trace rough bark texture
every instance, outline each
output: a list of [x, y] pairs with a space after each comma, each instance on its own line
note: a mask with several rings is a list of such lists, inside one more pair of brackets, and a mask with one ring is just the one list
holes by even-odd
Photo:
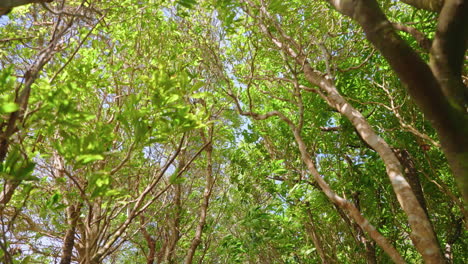
[[61, 259], [60, 264], [70, 264], [72, 259], [72, 256], [75, 240], [76, 227], [80, 211], [80, 206], [70, 205], [67, 209], [67, 214], [68, 228], [64, 237], [64, 240], [62, 250], [62, 255]]
[[403, 149], [396, 149], [395, 152], [397, 157], [400, 161], [404, 168], [405, 175], [416, 197], [427, 216], [429, 216], [423, 190], [420, 182], [418, 172], [412, 159], [408, 151]]

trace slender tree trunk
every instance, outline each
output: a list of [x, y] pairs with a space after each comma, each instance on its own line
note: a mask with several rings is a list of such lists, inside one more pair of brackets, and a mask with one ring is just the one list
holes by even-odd
[[168, 238], [169, 238], [168, 244], [165, 251], [164, 256], [164, 260], [168, 263], [172, 263], [172, 259], [174, 255], [176, 246], [180, 238], [180, 228], [181, 206], [181, 184], [179, 183], [174, 185], [175, 194], [174, 202], [174, 206], [173, 219], [171, 219], [170, 230]]
[[0, 3], [0, 8], [10, 8], [33, 3], [50, 2], [54, 1], [52, 0], [2, 0]]
[[64, 237], [64, 240], [62, 250], [62, 255], [61, 259], [60, 264], [70, 264], [71, 262], [72, 256], [75, 240], [75, 236], [77, 223], [79, 216], [81, 208], [81, 205], [70, 205], [67, 209], [67, 216], [68, 228]]
[[[181, 203], [182, 187], [182, 183], [177, 183], [173, 185], [174, 187], [174, 201], [173, 199], [174, 211], [169, 215], [173, 218], [170, 221], [170, 229], [168, 233], [168, 239], [164, 254], [163, 261], [169, 263], [173, 263], [172, 261], [175, 251], [176, 246], [180, 238], [180, 225], [182, 205]], [[184, 168], [186, 163], [185, 162], [185, 151], [182, 151], [180, 160], [178, 166], [178, 171]]]
[[[201, 208], [200, 206], [199, 222], [196, 229], [195, 235], [192, 241], [185, 260], [185, 264], [191, 264], [195, 253], [197, 248], [201, 242], [203, 231], [206, 221], [207, 213], [211, 194], [214, 183], [212, 164], [212, 153], [213, 149], [211, 141], [211, 138], [207, 139], [202, 132], [202, 136], [204, 143], [209, 145], [205, 148], [207, 165], [206, 168], [206, 181]], [[210, 138], [212, 135], [212, 129], [211, 127]]]
[[375, 243], [366, 239], [365, 238], [364, 244], [365, 242], [366, 256], [367, 264], [377, 264], [376, 254], [375, 247]]
[[[409, 184], [404, 177], [401, 165], [389, 145], [381, 138], [377, 135], [362, 114], [349, 104], [338, 92], [334, 86], [326, 81], [320, 81], [321, 87], [328, 93], [327, 98], [329, 103], [335, 107], [338, 111], [350, 120], [360, 135], [379, 155], [384, 163], [394, 191], [401, 206], [408, 217], [408, 221], [412, 230], [411, 237], [415, 246], [427, 263], [442, 263], [444, 262], [439, 245], [431, 224], [426, 213], [420, 204]], [[316, 79], [310, 66], [306, 65], [303, 71], [310, 82], [315, 83]]]
[[6, 180], [4, 186], [4, 188], [0, 194], [0, 215], [4, 214], [3, 213], [3, 211], [7, 204], [11, 199], [15, 191], [21, 182], [22, 181], [14, 180]]
[[444, 254], [449, 263], [453, 263], [453, 255], [452, 248], [454, 243], [461, 237], [463, 228], [463, 220], [462, 218], [454, 219], [455, 218], [452, 213], [451, 218], [453, 219], [452, 222], [453, 229], [452, 233], [448, 236], [446, 245], [445, 246], [445, 250]]
[[[145, 227], [141, 227], [140, 229], [148, 245], [148, 253], [146, 257], [147, 261], [147, 264], [153, 264], [156, 259], [156, 243], [155, 239], [153, 239], [146, 229]], [[143, 215], [141, 218], [143, 223], [144, 221], [145, 223]]]
[[[305, 77], [308, 82], [320, 88], [320, 94], [327, 102], [330, 106], [334, 108], [351, 122], [356, 129], [363, 140], [378, 153], [386, 166], [386, 170], [394, 191], [402, 208], [408, 217], [408, 221], [412, 230], [411, 238], [416, 248], [426, 262], [430, 264], [435, 263], [442, 263], [445, 261], [431, 224], [426, 214], [420, 205], [410, 186], [404, 177], [401, 169], [401, 165], [389, 145], [380, 137], [375, 132], [362, 114], [358, 111], [339, 93], [332, 80], [329, 76], [324, 76], [319, 72], [312, 68], [301, 46], [285, 33], [281, 27], [263, 7], [260, 11], [262, 18], [256, 18], [260, 21], [272, 21], [271, 24], [277, 32], [278, 36], [272, 33], [265, 23], [260, 22], [260, 28], [271, 40], [275, 45], [293, 59], [302, 69]], [[357, 215], [358, 211], [352, 205], [353, 211], [349, 213], [367, 233], [369, 228], [365, 228], [355, 219], [363, 216]], [[304, 162], [309, 163], [310, 170], [314, 170], [314, 164], [305, 160], [310, 159], [306, 151], [303, 155]], [[351, 9], [353, 1], [348, 0], [338, 1], [340, 0], [332, 1], [334, 4], [344, 2], [349, 3], [351, 7], [345, 6]], [[342, 203], [341, 206], [346, 207], [349, 211], [349, 203]], [[300, 136], [298, 131], [295, 131], [296, 142]], [[403, 261], [400, 255], [396, 254], [398, 261]], [[336, 194], [328, 194], [326, 195], [333, 198]], [[373, 0], [362, 0], [357, 2], [367, 1], [366, 2]], [[381, 244], [388, 246], [387, 242]], [[248, 9], [250, 15], [254, 16]], [[397, 253], [393, 251], [392, 246], [392, 254]], [[380, 246], [380, 241], [376, 241]], [[333, 202], [339, 202], [339, 199]], [[325, 192], [325, 188], [321, 186]], [[316, 179], [319, 184], [321, 183]]]
[[403, 149], [394, 149], [395, 153], [397, 157], [403, 166], [406, 178], [408, 181], [416, 197], [427, 216], [429, 216], [426, 201], [422, 187], [420, 181], [418, 172], [412, 159], [408, 151]]
[[337, 195], [323, 179], [319, 172], [317, 170], [312, 160], [307, 151], [306, 146], [301, 137], [300, 132], [295, 129], [293, 133], [299, 148], [303, 161], [306, 165], [314, 179], [329, 199], [338, 206], [346, 210], [358, 225], [373, 238], [376, 242], [390, 257], [395, 263], [406, 263], [405, 261], [399, 253], [391, 244], [388, 240], [377, 231], [353, 204]]
[[[358, 225], [354, 224], [354, 228], [356, 233], [356, 237], [359, 242], [364, 246], [365, 250], [365, 256], [367, 264], [376, 264], [377, 262], [376, 256], [375, 247], [372, 241], [371, 241], [366, 238], [364, 230], [361, 229]], [[360, 205], [360, 196], [359, 198], [360, 193], [359, 192], [355, 192], [354, 194], [353, 192], [353, 200], [354, 204], [358, 210], [361, 210]]]
[[164, 257], [166, 250], [168, 242], [168, 240], [166, 237], [166, 233], [165, 235], [163, 230], [163, 233], [161, 237], [163, 238], [163, 242], [162, 245], [157, 254], [157, 263], [163, 263], [164, 259]]
[[319, 256], [322, 261], [323, 264], [329, 264], [329, 262], [323, 247], [323, 244], [319, 235], [316, 231], [316, 227], [314, 223], [314, 219], [311, 211], [309, 207], [307, 207], [306, 210], [308, 218], [308, 220], [306, 224], [306, 228], [313, 242]]
[[84, 222], [82, 228], [84, 235], [82, 233], [82, 248], [81, 253], [79, 256], [79, 264], [98, 263], [101, 261], [100, 256], [98, 256], [99, 245], [99, 241], [101, 229], [101, 203], [99, 199], [96, 199], [91, 205], [89, 209], [87, 217]]

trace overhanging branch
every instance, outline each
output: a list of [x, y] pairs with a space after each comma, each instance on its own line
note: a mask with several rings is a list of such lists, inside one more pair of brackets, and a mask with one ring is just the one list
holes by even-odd
[[417, 9], [422, 9], [434, 12], [440, 12], [445, 1], [443, 0], [400, 0], [403, 2], [414, 7], [419, 8]]

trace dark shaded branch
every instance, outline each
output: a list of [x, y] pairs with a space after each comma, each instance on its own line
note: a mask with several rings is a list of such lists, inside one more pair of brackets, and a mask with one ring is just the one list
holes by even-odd
[[440, 12], [444, 3], [444, 0], [400, 0], [403, 2], [407, 4], [417, 8], [435, 12]]
[[468, 35], [468, 1], [464, 0], [447, 0], [439, 16], [437, 29], [431, 51], [431, 61], [430, 59], [431, 68], [441, 87], [443, 92], [448, 98], [451, 104], [460, 110], [465, 113], [468, 107], [468, 88], [463, 84], [462, 77], [462, 68], [465, 61], [464, 55], [467, 47]]

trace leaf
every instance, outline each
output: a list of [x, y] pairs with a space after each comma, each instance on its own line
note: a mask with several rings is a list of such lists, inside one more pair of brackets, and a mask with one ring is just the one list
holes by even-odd
[[212, 94], [207, 92], [202, 92], [194, 94], [191, 97], [195, 99], [202, 99], [212, 97]]
[[98, 177], [95, 182], [96, 186], [101, 187], [106, 186], [110, 184], [110, 178], [108, 177]]
[[174, 174], [170, 176], [169, 181], [172, 184], [178, 184], [182, 183], [186, 181], [186, 178], [182, 177], [178, 177], [178, 173], [177, 172], [175, 173]]
[[52, 208], [57, 204], [62, 196], [60, 193], [61, 192], [56, 191], [48, 200], [47, 203], [47, 207]]
[[76, 157], [76, 161], [83, 164], [87, 164], [91, 162], [93, 162], [99, 160], [103, 160], [104, 158], [102, 155], [98, 154], [83, 154], [85, 155], [80, 155]]
[[179, 101], [180, 96], [176, 94], [172, 94], [167, 100], [166, 103], [169, 104], [177, 101], [178, 99]]
[[201, 81], [196, 82], [194, 85], [193, 85], [191, 89], [192, 91], [196, 91], [205, 85], [205, 83]]
[[196, 0], [179, 0], [178, 3], [184, 7], [189, 8], [187, 9], [192, 9], [195, 4], [196, 6], [197, 2]]
[[20, 180], [38, 180], [38, 178], [30, 175], [32, 173], [34, 169], [36, 164], [32, 162], [29, 162], [25, 165], [27, 166], [22, 167], [16, 171], [14, 177]]
[[17, 111], [19, 108], [17, 104], [13, 102], [9, 102], [2, 104], [0, 107], [0, 111], [4, 113], [9, 113]]

